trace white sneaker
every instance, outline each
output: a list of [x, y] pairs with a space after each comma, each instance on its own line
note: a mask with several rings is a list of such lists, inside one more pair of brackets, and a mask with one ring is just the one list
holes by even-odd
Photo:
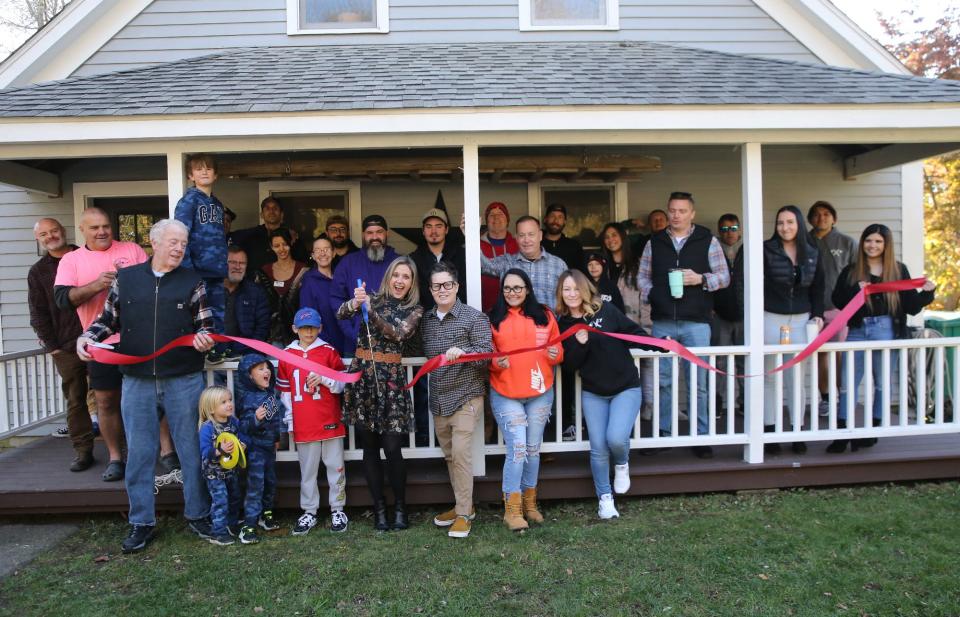
[[629, 464], [624, 464], [622, 465], [615, 465], [614, 470], [614, 475], [613, 488], [615, 493], [619, 494], [623, 494], [627, 492], [631, 485], [631, 480], [629, 470]]
[[641, 409], [641, 420], [646, 421], [651, 421], [653, 417], [652, 409], [652, 405], [644, 405]]
[[565, 442], [575, 441], [576, 437], [576, 429], [572, 424], [563, 430], [562, 435], [562, 440]]
[[614, 501], [612, 495], [608, 493], [600, 496], [599, 501], [598, 517], [603, 520], [608, 520], [614, 518], [619, 518], [619, 514], [615, 507]]
[[318, 519], [314, 514], [305, 511], [298, 520], [296, 525], [292, 531], [291, 534], [295, 536], [305, 535], [309, 533], [312, 528], [317, 525]]

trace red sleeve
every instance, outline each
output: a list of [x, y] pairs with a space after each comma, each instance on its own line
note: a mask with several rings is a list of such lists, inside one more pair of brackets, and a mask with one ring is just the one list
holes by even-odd
[[291, 365], [283, 361], [280, 361], [278, 366], [277, 381], [277, 390], [281, 392], [292, 392], [290, 386], [290, 367]]

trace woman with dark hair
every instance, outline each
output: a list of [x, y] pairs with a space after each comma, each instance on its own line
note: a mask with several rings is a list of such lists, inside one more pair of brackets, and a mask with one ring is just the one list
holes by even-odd
[[606, 270], [606, 259], [600, 252], [592, 252], [587, 254], [586, 259], [587, 272], [591, 282], [596, 289], [600, 299], [605, 302], [611, 303], [618, 308], [621, 312], [625, 311], [622, 295], [619, 290], [611, 280], [607, 277]]
[[[883, 224], [871, 224], [862, 232], [858, 249], [852, 263], [841, 271], [832, 294], [834, 306], [842, 307], [852, 300], [860, 290], [868, 284], [909, 279], [910, 274], [906, 266], [895, 258], [894, 240], [891, 230]], [[906, 315], [916, 314], [933, 301], [935, 286], [929, 279], [921, 289], [868, 295], [864, 305], [849, 320], [847, 341], [882, 341], [908, 337]], [[847, 370], [841, 369], [842, 380], [837, 423], [839, 428], [847, 428], [849, 397], [853, 397], [853, 405], [865, 370], [863, 350], [854, 353], [854, 370], [853, 385], [849, 384]], [[882, 351], [872, 351], [873, 400], [872, 413], [875, 425], [882, 421], [882, 384], [883, 374]], [[845, 451], [849, 440], [843, 439], [832, 442], [827, 448], [827, 452], [838, 453]], [[877, 438], [852, 440], [852, 450], [875, 445]], [[890, 353], [890, 372], [896, 375], [898, 354]], [[846, 363], [848, 355], [844, 354], [841, 362]]]
[[[502, 485], [504, 504], [504, 522], [510, 530], [516, 531], [528, 528], [527, 521], [542, 523], [543, 517], [536, 507], [536, 491], [540, 460], [539, 451], [545, 426], [550, 416], [554, 399], [553, 384], [553, 367], [563, 361], [563, 347], [558, 344], [542, 350], [501, 357], [493, 360], [490, 367], [491, 403], [494, 415], [506, 446]], [[505, 351], [542, 345], [559, 335], [557, 322], [550, 310], [536, 301], [530, 278], [523, 270], [512, 268], [505, 273], [501, 283], [501, 291], [490, 314], [494, 351]]]
[[271, 316], [268, 342], [282, 348], [295, 338], [292, 329], [293, 318], [299, 306], [299, 294], [302, 277], [306, 272], [306, 264], [293, 259], [291, 255], [292, 237], [290, 231], [285, 228], [278, 228], [269, 233], [269, 240], [271, 249], [278, 259], [274, 262], [263, 265], [256, 275], [256, 281], [265, 291], [270, 302]]
[[[582, 407], [589, 434], [591, 468], [599, 504], [598, 515], [602, 520], [619, 517], [612, 493], [624, 494], [630, 488], [629, 459], [630, 438], [642, 401], [641, 383], [630, 350], [632, 346], [654, 349], [646, 346], [632, 345], [616, 338], [580, 331], [563, 342], [565, 368], [579, 370], [582, 382]], [[605, 332], [647, 336], [646, 332], [611, 304], [600, 300], [596, 289], [580, 271], [568, 270], [559, 277], [557, 292], [557, 312], [561, 331], [566, 331], [578, 324], [585, 324]], [[614, 465], [614, 480], [611, 491], [610, 468], [611, 458]]]
[[[339, 319], [352, 319], [366, 305], [368, 324], [361, 327], [358, 333], [355, 356], [349, 368], [350, 372], [361, 371], [360, 380], [345, 387], [343, 399], [344, 422], [353, 425], [362, 444], [364, 473], [374, 505], [374, 528], [379, 531], [408, 529], [408, 521], [405, 506], [406, 471], [401, 449], [414, 427], [414, 417], [409, 395], [403, 387], [406, 383], [406, 372], [401, 363], [403, 346], [417, 331], [423, 311], [420, 305], [416, 265], [407, 255], [393, 260], [387, 268], [377, 294], [368, 295], [364, 286], [355, 289], [353, 298], [343, 303], [336, 312]], [[386, 469], [395, 499], [394, 522], [388, 526], [383, 488], [384, 466], [381, 461], [381, 448], [386, 458]]]
[[[815, 322], [818, 331], [822, 325], [824, 289], [824, 276], [818, 249], [806, 230], [801, 212], [796, 206], [788, 205], [777, 210], [774, 234], [763, 244], [764, 266], [764, 344], [801, 344], [807, 342], [807, 322]], [[776, 417], [782, 413], [783, 401], [777, 399], [775, 389], [775, 375], [764, 376], [764, 425], [767, 432], [775, 430]], [[798, 431], [803, 425], [803, 405], [796, 409], [794, 403], [796, 389], [803, 387], [802, 376], [795, 381], [795, 372], [791, 369], [784, 377], [786, 399], [793, 429]], [[806, 443], [799, 441], [792, 444], [793, 453], [806, 453]], [[778, 442], [765, 445], [765, 452], [775, 454], [781, 452]], [[768, 372], [776, 366], [776, 356], [766, 356], [765, 367]], [[793, 355], [784, 354], [784, 362]]]

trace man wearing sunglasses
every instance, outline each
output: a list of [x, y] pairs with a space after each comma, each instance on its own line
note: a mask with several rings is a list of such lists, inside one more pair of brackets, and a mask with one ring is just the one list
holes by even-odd
[[[736, 296], [735, 286], [731, 285], [715, 292], [714, 303], [714, 317], [711, 330], [711, 345], [716, 346], [742, 345], [744, 340], [744, 325], [742, 308], [743, 304]], [[734, 272], [737, 260], [742, 259], [742, 228], [738, 215], [730, 212], [721, 216], [718, 221], [718, 236], [730, 272]], [[737, 401], [737, 408], [742, 414], [741, 387], [742, 380], [736, 380], [734, 401]], [[717, 387], [718, 409], [726, 410], [727, 406], [718, 401], [722, 393], [725, 397], [726, 388]], [[744, 374], [743, 357], [739, 355], [736, 360], [736, 373]], [[727, 370], [725, 358], [718, 358], [718, 366], [723, 370]]]

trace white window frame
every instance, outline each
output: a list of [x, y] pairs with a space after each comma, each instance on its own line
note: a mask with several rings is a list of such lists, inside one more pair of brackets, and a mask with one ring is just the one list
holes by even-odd
[[259, 183], [258, 189], [260, 202], [264, 199], [273, 195], [292, 192], [322, 192], [326, 191], [347, 192], [346, 214], [350, 229], [350, 237], [354, 239], [361, 238], [362, 234], [361, 225], [362, 221], [361, 186], [359, 182], [313, 181], [264, 181]]
[[544, 206], [543, 193], [545, 188], [569, 187], [570, 189], [587, 188], [613, 188], [613, 221], [621, 221], [629, 218], [628, 182], [596, 183], [579, 183], [573, 184], [564, 182], [559, 179], [539, 182], [531, 182], [527, 184], [528, 209], [527, 214], [540, 220]]
[[[93, 201], [97, 198], [126, 197], [168, 197], [168, 183], [164, 180], [141, 180], [137, 181], [97, 182], [72, 183], [75, 230], [77, 244], [83, 243], [83, 236], [79, 228], [79, 224], [82, 213], [88, 207], [93, 205]], [[114, 230], [114, 237], [117, 238], [118, 230]]]
[[352, 34], [383, 33], [389, 33], [389, 0], [375, 0], [376, 22], [376, 27], [370, 28], [302, 28], [300, 24], [300, 0], [286, 0], [287, 14], [287, 35], [329, 35]]
[[613, 31], [619, 30], [619, 0], [604, 0], [607, 20], [606, 24], [587, 24], [579, 25], [575, 24], [555, 25], [534, 25], [532, 17], [533, 11], [532, 4], [533, 0], [519, 0], [519, 31], [526, 31]]

